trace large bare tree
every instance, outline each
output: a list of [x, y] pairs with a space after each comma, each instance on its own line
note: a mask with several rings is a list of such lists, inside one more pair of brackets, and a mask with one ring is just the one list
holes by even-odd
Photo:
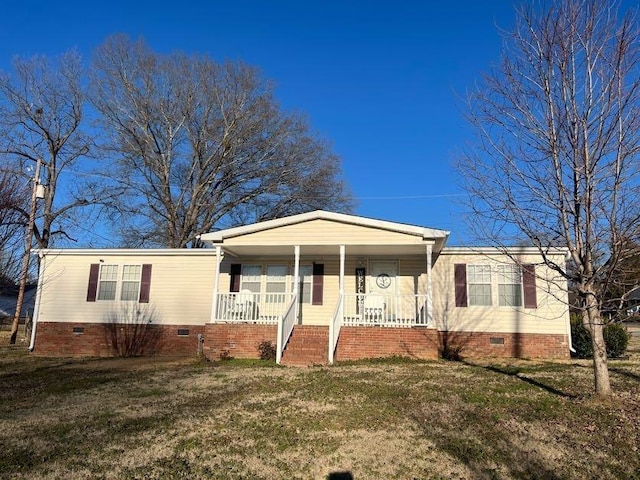
[[256, 69], [238, 62], [217, 63], [206, 57], [188, 56], [182, 54], [160, 55], [154, 52], [142, 41], [131, 41], [125, 36], [116, 36], [108, 39], [97, 51], [93, 63], [92, 102], [101, 115], [101, 125], [105, 136], [101, 145], [117, 186], [125, 189], [117, 206], [117, 219], [124, 228], [126, 243], [132, 246], [153, 245], [180, 248], [197, 243], [197, 234], [213, 229], [322, 208], [345, 211], [351, 209], [351, 199], [342, 181], [339, 160], [324, 143], [315, 137], [302, 117], [283, 113], [274, 99], [271, 85], [260, 77]]
[[[14, 343], [21, 311], [22, 296], [27, 279], [32, 235], [38, 248], [47, 248], [54, 239], [72, 240], [71, 233], [79, 215], [79, 208], [94, 205], [93, 198], [85, 196], [89, 191], [78, 189], [77, 167], [80, 159], [88, 154], [91, 146], [91, 140], [82, 128], [83, 106], [85, 99], [82, 83], [82, 65], [78, 55], [70, 51], [54, 61], [43, 56], [26, 59], [15, 58], [11, 72], [0, 74], [0, 157], [5, 167], [10, 165], [16, 175], [24, 173], [27, 178], [32, 177], [44, 185], [43, 195], [36, 208], [36, 196], [31, 194], [31, 205], [22, 211], [24, 224], [29, 226], [25, 243], [24, 257], [17, 304], [10, 343]], [[61, 177], [65, 173], [69, 173], [66, 183], [61, 188]]]
[[[480, 140], [463, 155], [458, 166], [469, 194], [476, 234], [502, 247], [524, 236], [539, 249], [546, 264], [564, 277], [575, 290], [584, 325], [591, 334], [594, 354], [595, 391], [599, 396], [611, 393], [601, 313], [603, 296], [623, 262], [635, 253], [628, 248], [630, 241], [637, 242], [640, 228], [640, 51], [637, 18], [631, 14], [620, 16], [617, 3], [606, 0], [554, 0], [530, 5], [517, 11], [517, 24], [512, 32], [506, 32], [502, 60], [482, 80], [469, 97], [469, 118]], [[568, 267], [554, 263], [545, 253], [553, 245], [567, 246], [570, 258]]]
[[19, 280], [21, 249], [24, 229], [26, 225], [24, 214], [28, 208], [27, 204], [29, 196], [27, 186], [9, 165], [0, 164], [0, 292], [6, 286], [15, 286]]

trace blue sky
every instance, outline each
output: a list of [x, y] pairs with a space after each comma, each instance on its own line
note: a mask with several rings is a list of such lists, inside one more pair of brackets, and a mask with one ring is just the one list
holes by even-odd
[[287, 1], [250, 0], [185, 2], [118, 0], [98, 2], [6, 0], [0, 18], [0, 69], [9, 69], [12, 56], [56, 55], [74, 47], [88, 60], [92, 50], [110, 34], [124, 32], [135, 38], [142, 36], [154, 50], [164, 52], [175, 50], [208, 55], [217, 60], [240, 60], [260, 68], [266, 77], [275, 82], [277, 97], [285, 109], [306, 112], [314, 130], [331, 143], [335, 152], [342, 158], [344, 173], [358, 203], [356, 213], [365, 216], [452, 230], [450, 244], [465, 243], [457, 177], [451, 168], [453, 153], [470, 140], [457, 96], [463, 94], [500, 55], [501, 41], [496, 26], [511, 29], [514, 19], [513, 2], [507, 0], [461, 1]]

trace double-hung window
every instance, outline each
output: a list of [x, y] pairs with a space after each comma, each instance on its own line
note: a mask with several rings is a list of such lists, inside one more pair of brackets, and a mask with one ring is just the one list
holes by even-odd
[[242, 265], [242, 274], [241, 281], [240, 290], [247, 290], [253, 293], [260, 293], [261, 289], [261, 276], [262, 270], [260, 265]]
[[123, 301], [138, 301], [139, 297], [141, 279], [142, 265], [124, 265], [122, 273], [122, 281], [120, 299]]
[[118, 279], [118, 265], [109, 265], [101, 264], [98, 279], [97, 296], [97, 300], [115, 300], [116, 296], [117, 283]]
[[[299, 288], [298, 292], [301, 303], [305, 303], [310, 304], [312, 300], [313, 276], [313, 269], [312, 265], [301, 265], [299, 268]], [[292, 293], [294, 290], [295, 284], [295, 280], [296, 279], [292, 278]]]
[[142, 265], [123, 265], [121, 277], [119, 274], [119, 265], [101, 265], [98, 279], [97, 296], [97, 300], [108, 300], [112, 301], [116, 299], [118, 291], [118, 284], [120, 283], [119, 294], [120, 301], [138, 301], [140, 293]]
[[284, 265], [267, 265], [266, 270], [266, 283], [265, 288], [266, 294], [266, 301], [270, 303], [280, 303], [284, 302], [284, 298], [286, 293], [287, 285], [286, 277], [287, 273], [287, 267]]
[[468, 297], [470, 307], [471, 306], [488, 306], [492, 305], [491, 280], [491, 265], [467, 265]]
[[87, 289], [87, 302], [106, 301], [132, 301], [149, 304], [152, 264], [123, 265], [99, 263], [90, 264], [89, 277]]
[[504, 264], [506, 265], [497, 265], [496, 270], [498, 289], [498, 306], [522, 306], [522, 275], [521, 268], [517, 265]]

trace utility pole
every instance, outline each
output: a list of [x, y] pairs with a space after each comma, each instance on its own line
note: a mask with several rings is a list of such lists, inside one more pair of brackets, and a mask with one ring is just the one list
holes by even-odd
[[19, 325], [19, 321], [22, 309], [29, 268], [33, 235], [34, 228], [38, 194], [40, 175], [42, 161], [39, 157], [37, 160], [35, 174], [34, 174], [32, 194], [27, 233], [25, 241], [25, 251], [23, 261], [15, 313], [13, 320], [9, 344], [15, 344], [16, 342]]

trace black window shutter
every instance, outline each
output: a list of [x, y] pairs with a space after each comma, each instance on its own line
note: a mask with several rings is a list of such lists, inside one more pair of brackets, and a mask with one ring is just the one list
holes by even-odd
[[88, 284], [87, 297], [87, 302], [95, 302], [96, 298], [98, 282], [99, 270], [99, 264], [90, 264], [90, 271]]
[[323, 288], [324, 266], [323, 264], [319, 264], [313, 263], [313, 282], [312, 301], [312, 305], [323, 305]]
[[151, 274], [152, 266], [151, 264], [142, 264], [142, 271], [140, 291], [139, 298], [139, 303], [149, 303], [150, 293]]
[[230, 269], [230, 283], [229, 292], [240, 292], [241, 268], [241, 264], [231, 264]]
[[466, 264], [454, 264], [455, 290], [455, 303], [456, 307], [467, 307], [467, 285], [466, 268]]
[[531, 264], [526, 264], [522, 266], [523, 291], [524, 295], [524, 308], [537, 308], [536, 278], [535, 275], [535, 265]]

